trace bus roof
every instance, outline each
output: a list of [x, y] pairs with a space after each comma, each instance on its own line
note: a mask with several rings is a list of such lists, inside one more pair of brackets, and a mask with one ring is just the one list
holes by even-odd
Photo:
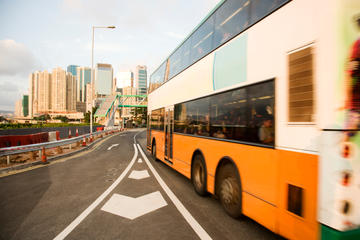
[[199, 24], [197, 24], [195, 28], [186, 36], [184, 40], [180, 42], [177, 46], [165, 59], [165, 60], [161, 61], [158, 67], [151, 73], [150, 78], [151, 79], [152, 74], [157, 71], [166, 60], [181, 46], [196, 30], [212, 15], [226, 0], [220, 0], [217, 4], [203, 19]]

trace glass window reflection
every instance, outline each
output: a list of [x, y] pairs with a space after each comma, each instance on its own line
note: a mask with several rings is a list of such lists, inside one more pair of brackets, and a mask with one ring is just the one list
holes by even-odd
[[175, 132], [187, 134], [203, 136], [215, 138], [241, 141], [273, 146], [275, 137], [273, 121], [274, 119], [274, 80], [218, 94], [188, 102], [175, 105]]
[[191, 38], [192, 38], [191, 45], [192, 43], [191, 52], [191, 63], [193, 63], [204, 56], [211, 51], [212, 47], [212, 43], [214, 31], [214, 19], [215, 19], [214, 15], [213, 15], [204, 22], [193, 34]]
[[248, 27], [250, 23], [250, 17], [249, 13], [250, 9], [250, 0], [228, 0], [216, 11], [215, 16], [216, 21], [215, 24], [215, 31], [213, 47], [215, 48], [224, 43]]

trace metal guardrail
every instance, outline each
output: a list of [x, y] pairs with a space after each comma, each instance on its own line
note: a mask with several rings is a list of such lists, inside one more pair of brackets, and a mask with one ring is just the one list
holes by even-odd
[[[61, 140], [51, 142], [47, 142], [35, 144], [26, 145], [10, 147], [2, 148], [0, 148], [0, 157], [2, 156], [6, 156], [18, 154], [35, 151], [39, 151], [43, 149], [43, 148], [46, 149], [53, 148], [74, 143], [82, 140], [82, 139], [91, 137], [90, 133], [83, 135]], [[93, 132], [92, 136], [96, 136], [102, 134], [114, 131], [115, 130], [120, 130], [120, 128], [118, 127], [114, 127], [112, 128], [108, 128], [105, 130], [97, 132]]]

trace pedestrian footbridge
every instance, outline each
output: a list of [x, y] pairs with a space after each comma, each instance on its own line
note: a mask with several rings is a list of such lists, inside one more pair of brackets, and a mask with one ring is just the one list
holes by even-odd
[[[147, 95], [122, 95], [119, 94], [115, 95], [111, 95], [106, 97], [100, 105], [94, 115], [95, 119], [95, 121], [106, 126], [106, 127], [110, 126], [114, 126], [115, 118], [115, 114], [117, 110], [122, 108], [141, 107], [146, 107], [148, 106], [144, 103], [147, 97]], [[131, 98], [135, 98], [136, 101], [132, 101], [130, 102], [135, 102], [138, 104], [132, 105], [126, 104]]]

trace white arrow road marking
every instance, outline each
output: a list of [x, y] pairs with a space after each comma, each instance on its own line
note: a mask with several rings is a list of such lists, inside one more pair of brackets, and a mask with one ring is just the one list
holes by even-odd
[[53, 239], [56, 240], [60, 240], [64, 239], [67, 235], [71, 233], [73, 229], [74, 229], [103, 201], [114, 189], [122, 180], [127, 174], [135, 162], [137, 158], [138, 154], [138, 150], [135, 144], [134, 143], [134, 148], [135, 152], [133, 158], [127, 167], [111, 186], [101, 195], [86, 209], [68, 226], [60, 233]]
[[114, 147], [118, 146], [120, 144], [113, 144], [106, 150], [110, 150]]
[[129, 176], [129, 178], [133, 179], [137, 179], [137, 180], [146, 178], [150, 176], [147, 170], [138, 171], [134, 170], [133, 170]]
[[138, 163], [142, 163], [143, 162], [141, 158], [139, 158], [138, 161]]
[[158, 191], [136, 198], [129, 197], [124, 195], [114, 194], [110, 199], [101, 209], [101, 210], [123, 217], [133, 220], [134, 219], [141, 216], [154, 211], [167, 205], [167, 203], [159, 191]]
[[202, 227], [195, 219], [185, 207], [176, 196], [170, 189], [162, 179], [150, 162], [144, 153], [140, 145], [138, 143], [137, 146], [143, 158], [150, 169], [159, 183], [178, 210], [196, 233], [199, 237], [201, 239], [205, 239], [209, 240], [212, 239], [208, 234]]

